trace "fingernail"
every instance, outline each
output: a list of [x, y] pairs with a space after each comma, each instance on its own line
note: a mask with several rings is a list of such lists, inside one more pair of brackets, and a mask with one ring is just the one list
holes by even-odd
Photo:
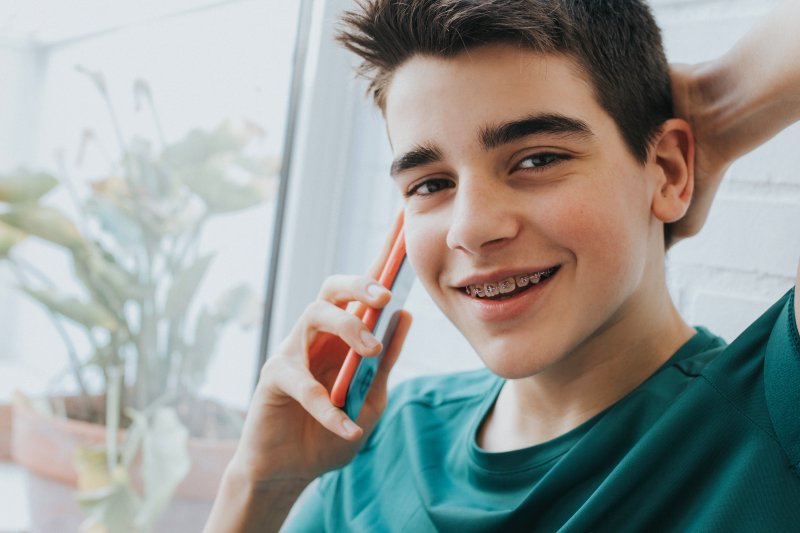
[[342, 422], [342, 426], [345, 432], [350, 435], [357, 433], [359, 429], [357, 425], [352, 422], [351, 420], [346, 418]]
[[376, 298], [388, 292], [386, 288], [381, 285], [377, 283], [372, 283], [367, 287], [367, 291], [372, 297]]
[[367, 331], [362, 330], [360, 333], [361, 340], [365, 347], [370, 348], [370, 349], [375, 347], [380, 343], [372, 334]]

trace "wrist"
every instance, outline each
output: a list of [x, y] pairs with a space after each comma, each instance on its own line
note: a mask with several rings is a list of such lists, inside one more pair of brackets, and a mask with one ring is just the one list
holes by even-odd
[[303, 480], [257, 480], [245, 469], [232, 461], [224, 473], [220, 488], [204, 531], [208, 533], [252, 533], [277, 532], [291, 509], [307, 485]]
[[800, 83], [799, 74], [775, 64], [775, 60], [765, 59], [747, 47], [736, 47], [728, 53], [713, 61], [696, 65], [693, 71], [690, 88], [695, 114], [692, 123], [706, 147], [713, 147], [714, 164], [721, 168], [765, 142], [782, 129], [800, 118], [800, 92], [795, 89]]
[[235, 456], [226, 468], [223, 477], [223, 483], [255, 494], [261, 492], [275, 490], [296, 490], [300, 493], [314, 479], [301, 476], [289, 476], [277, 468], [262, 464], [256, 465], [244, 459]]
[[753, 126], [768, 115], [772, 96], [762, 87], [742, 82], [740, 68], [732, 57], [724, 56], [716, 60], [696, 65], [690, 87], [690, 92], [695, 113], [692, 122], [697, 140], [704, 148], [700, 164], [704, 173], [711, 174], [722, 173], [735, 160], [751, 150], [763, 141], [763, 133], [754, 130]]

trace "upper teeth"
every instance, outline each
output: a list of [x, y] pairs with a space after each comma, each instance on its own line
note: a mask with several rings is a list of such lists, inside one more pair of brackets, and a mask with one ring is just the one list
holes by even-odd
[[496, 282], [469, 285], [465, 287], [466, 293], [468, 295], [481, 298], [486, 297], [492, 297], [501, 294], [509, 293], [513, 291], [518, 287], [524, 287], [530, 284], [534, 285], [539, 283], [543, 278], [552, 273], [553, 269], [536, 272], [529, 274], [525, 274], [509, 277]]

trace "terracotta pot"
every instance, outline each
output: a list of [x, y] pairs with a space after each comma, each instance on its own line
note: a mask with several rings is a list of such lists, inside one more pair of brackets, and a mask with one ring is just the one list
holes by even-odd
[[11, 457], [10, 449], [11, 445], [12, 419], [12, 408], [10, 404], [4, 404], [0, 403], [0, 461], [9, 461]]
[[[100, 425], [47, 415], [34, 408], [27, 399], [18, 395], [13, 404], [13, 430], [11, 450], [13, 460], [26, 469], [31, 521], [30, 533], [61, 531], [76, 531], [86, 516], [75, 499], [77, 478], [73, 460], [76, 449], [80, 446], [96, 447], [105, 445], [105, 428]], [[224, 470], [235, 450], [236, 440], [191, 439], [188, 445], [192, 468], [177, 490], [167, 510], [156, 523], [153, 531], [157, 533], [170, 533], [187, 531], [201, 531], [206, 520]], [[119, 439], [124, 440], [124, 432], [120, 430]]]

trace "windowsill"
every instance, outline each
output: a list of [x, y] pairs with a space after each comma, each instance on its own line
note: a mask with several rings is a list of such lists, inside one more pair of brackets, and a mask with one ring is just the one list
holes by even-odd
[[30, 522], [24, 473], [23, 469], [14, 463], [0, 461], [0, 499], [3, 503], [4, 512], [0, 513], [0, 533], [23, 533], [29, 531]]
[[[0, 514], [0, 533], [27, 533], [31, 527], [24, 469], [15, 463], [10, 461], [7, 456], [7, 435], [3, 434], [0, 438], [4, 440], [0, 456], [0, 503], [3, 510]], [[7, 411], [0, 413], [0, 432], [5, 433], [8, 429], [10, 413], [8, 409], [11, 402], [14, 390], [23, 390], [27, 392], [36, 392], [42, 389], [46, 384], [43, 378], [34, 371], [20, 364], [15, 364], [4, 360], [0, 365], [0, 406]]]

